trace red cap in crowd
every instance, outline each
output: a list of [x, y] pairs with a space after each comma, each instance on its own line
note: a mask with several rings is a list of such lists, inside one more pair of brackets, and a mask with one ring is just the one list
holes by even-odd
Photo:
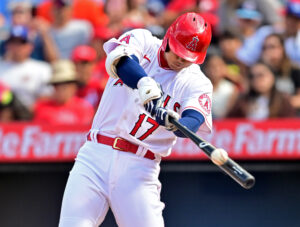
[[98, 27], [94, 28], [94, 39], [110, 40], [109, 39], [116, 36], [117, 34], [117, 32], [113, 31], [113, 30], [106, 26], [96, 26]]
[[74, 62], [85, 61], [94, 61], [96, 59], [97, 55], [96, 51], [91, 47], [90, 46], [82, 45], [80, 46], [78, 46], [73, 50], [72, 55], [72, 59]]

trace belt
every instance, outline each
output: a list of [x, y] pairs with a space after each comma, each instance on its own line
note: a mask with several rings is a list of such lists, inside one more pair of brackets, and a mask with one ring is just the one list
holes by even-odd
[[[138, 150], [139, 146], [132, 143], [124, 139], [119, 137], [113, 138], [98, 134], [97, 133], [96, 139], [98, 143], [108, 145], [112, 147], [113, 149], [125, 152], [130, 152], [136, 154], [137, 150]], [[149, 150], [148, 149], [144, 156], [146, 158], [153, 160], [156, 158], [154, 153]], [[88, 133], [87, 138], [88, 141], [92, 141], [91, 137], [91, 133]]]

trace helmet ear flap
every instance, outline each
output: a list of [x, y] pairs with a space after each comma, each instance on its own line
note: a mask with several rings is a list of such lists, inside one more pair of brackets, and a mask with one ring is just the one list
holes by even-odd
[[170, 39], [167, 39], [166, 48], [165, 47], [165, 52], [169, 52], [170, 51], [169, 40]]

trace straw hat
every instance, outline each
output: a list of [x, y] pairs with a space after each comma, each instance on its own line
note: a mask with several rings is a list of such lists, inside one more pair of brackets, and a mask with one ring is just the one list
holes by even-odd
[[54, 62], [52, 66], [53, 74], [52, 78], [50, 81], [51, 84], [65, 83], [68, 82], [77, 82], [76, 72], [74, 63], [69, 60], [59, 60], [55, 62]]

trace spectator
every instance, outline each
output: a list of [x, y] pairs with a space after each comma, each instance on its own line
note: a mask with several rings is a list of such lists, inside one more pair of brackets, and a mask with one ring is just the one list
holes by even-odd
[[154, 18], [150, 15], [148, 10], [146, 6], [147, 1], [145, 0], [128, 0], [127, 3], [127, 11], [123, 18], [122, 19], [122, 26], [126, 28], [126, 30], [129, 30], [135, 28], [143, 28], [147, 27], [147, 25], [155, 23]]
[[[73, 0], [73, 4], [72, 17], [74, 19], [82, 20], [86, 20], [90, 22], [94, 27], [101, 26], [105, 26], [109, 23], [109, 19], [107, 15], [105, 14], [103, 1], [87, 0]], [[55, 3], [60, 1], [54, 0], [46, 0], [38, 6], [37, 12], [37, 16], [42, 18], [46, 20], [50, 23], [53, 23], [54, 19], [54, 17], [52, 13], [51, 15], [52, 7], [53, 9]]]
[[32, 114], [18, 99], [13, 93], [10, 89], [10, 88], [1, 83], [0, 84], [0, 122], [5, 122], [20, 121], [31, 120], [32, 116]]
[[0, 62], [0, 81], [8, 85], [12, 90], [20, 101], [30, 110], [32, 110], [33, 105], [37, 98], [41, 96], [46, 96], [51, 94], [51, 88], [47, 85], [50, 80], [51, 76], [51, 69], [50, 65], [44, 62], [39, 61], [31, 59], [30, 57], [33, 47], [31, 41], [28, 36], [28, 28], [21, 26], [13, 27], [9, 38], [6, 43], [5, 48], [5, 53], [4, 58]]
[[110, 25], [114, 26], [112, 27], [117, 27], [117, 29], [120, 29], [121, 22], [125, 15], [126, 15], [127, 9], [127, 0], [107, 0], [105, 4], [105, 11], [106, 11], [108, 16], [110, 19]]
[[82, 45], [75, 48], [72, 54], [72, 59], [75, 65], [77, 76], [79, 88], [76, 96], [83, 98], [88, 102], [96, 109], [98, 106], [103, 90], [101, 87], [101, 83], [100, 79], [96, 77], [92, 77], [97, 55], [95, 50], [91, 47]]
[[24, 26], [28, 26], [31, 21], [32, 17], [32, 9], [33, 7], [30, 1], [14, 1], [9, 5], [9, 9], [11, 13], [11, 26], [15, 26], [19, 25]]
[[[6, 23], [5, 26], [19, 25], [24, 25], [23, 23], [21, 24], [17, 21], [16, 22], [18, 23], [14, 23], [14, 19], [11, 18], [13, 17], [17, 18], [17, 20], [27, 20], [30, 16], [31, 15], [27, 13], [31, 11], [33, 5], [39, 4], [38, 3], [43, 0], [1, 0], [0, 3], [0, 13], [4, 18]], [[17, 13], [16, 14], [16, 15], [13, 14]]]
[[[237, 28], [236, 13], [236, 9], [246, 0], [224, 0], [220, 1], [220, 9], [218, 13], [220, 18], [219, 29], [220, 33], [222, 33], [226, 31], [229, 31], [235, 33], [238, 31]], [[281, 24], [283, 20], [282, 14], [281, 12], [283, 7], [282, 0], [252, 0], [257, 6], [257, 10], [262, 13], [261, 14], [262, 24], [276, 24], [276, 26]]]
[[226, 78], [229, 72], [223, 59], [218, 55], [211, 55], [206, 57], [206, 62], [203, 69], [205, 73], [211, 81], [213, 85], [213, 101], [214, 105], [212, 107], [212, 114], [214, 118], [224, 118], [227, 114], [236, 100], [239, 92], [237, 86], [231, 82]]
[[72, 20], [72, 5], [70, 0], [54, 0], [52, 8], [53, 20], [53, 24], [49, 24], [44, 20], [40, 18], [36, 18], [34, 22], [35, 27], [40, 33], [41, 43], [39, 44], [41, 49], [43, 48], [44, 59], [51, 62], [55, 61], [59, 59], [70, 59], [72, 51], [76, 46], [81, 45], [87, 44], [91, 40], [93, 32], [90, 23], [86, 21], [82, 20]]
[[4, 51], [5, 40], [7, 40], [9, 36], [10, 30], [10, 28], [14, 26], [18, 26], [18, 25], [27, 27], [30, 23], [32, 16], [31, 12], [32, 8], [32, 4], [28, 1], [15, 1], [15, 0], [10, 2], [7, 6], [7, 10], [10, 14], [10, 15], [9, 19], [5, 22], [7, 23], [5, 24], [0, 25], [1, 30], [0, 31], [0, 54], [3, 55], [5, 50]]
[[4, 36], [5, 36], [5, 22], [6, 22], [4, 17], [0, 12], [0, 41], [2, 41]]
[[155, 25], [156, 21], [155, 16], [151, 14], [149, 9], [147, 7], [147, 0], [129, 0], [125, 1], [115, 0], [111, 0], [106, 2], [106, 11], [110, 19], [110, 28], [111, 28], [122, 33], [128, 30], [136, 28], [148, 28], [148, 25], [155, 32], [160, 31], [165, 29], [162, 28], [158, 29], [158, 25]]
[[296, 64], [300, 66], [300, 0], [289, 0], [287, 3], [286, 7], [285, 28], [285, 36], [286, 34], [285, 46], [286, 52], [289, 58]]
[[263, 45], [263, 49], [261, 57], [261, 60], [268, 65], [269, 65], [275, 74], [276, 78], [276, 88], [280, 91], [287, 94], [292, 95], [296, 94], [296, 90], [300, 90], [300, 72], [299, 68], [293, 65], [288, 57], [286, 56], [284, 46], [284, 41], [282, 36], [278, 34], [270, 34], [265, 40]]
[[262, 14], [257, 10], [255, 1], [250, 1], [248, 0], [243, 3], [240, 8], [236, 10], [236, 14], [241, 35], [243, 42], [242, 46], [236, 52], [236, 56], [239, 61], [243, 64], [247, 66], [251, 66], [253, 64], [258, 61], [261, 53], [262, 47], [263, 42], [266, 36], [274, 32], [274, 28], [271, 26], [267, 26], [259, 27], [261, 23], [262, 19]]
[[235, 54], [237, 50], [241, 47], [242, 43], [238, 36], [228, 31], [225, 31], [219, 38], [219, 48], [221, 52], [221, 55], [226, 64], [228, 69], [227, 69], [229, 73], [227, 75], [228, 79], [237, 84], [241, 87], [243, 86], [244, 79], [242, 70], [238, 61]]
[[94, 114], [94, 110], [92, 106], [87, 102], [83, 99], [76, 97], [76, 93], [78, 88], [77, 83], [76, 73], [74, 64], [68, 60], [61, 60], [53, 63], [53, 76], [50, 82], [54, 87], [55, 91], [53, 97], [48, 100], [40, 100], [35, 104], [34, 120], [38, 122], [50, 124], [87, 124], [91, 123]]
[[271, 69], [264, 63], [258, 62], [250, 67], [250, 88], [247, 94], [241, 95], [230, 112], [229, 111], [228, 117], [234, 117], [261, 120], [269, 118], [274, 118], [291, 117], [295, 116], [295, 110], [291, 105], [288, 98], [283, 94], [276, 89], [275, 84], [275, 76]]

